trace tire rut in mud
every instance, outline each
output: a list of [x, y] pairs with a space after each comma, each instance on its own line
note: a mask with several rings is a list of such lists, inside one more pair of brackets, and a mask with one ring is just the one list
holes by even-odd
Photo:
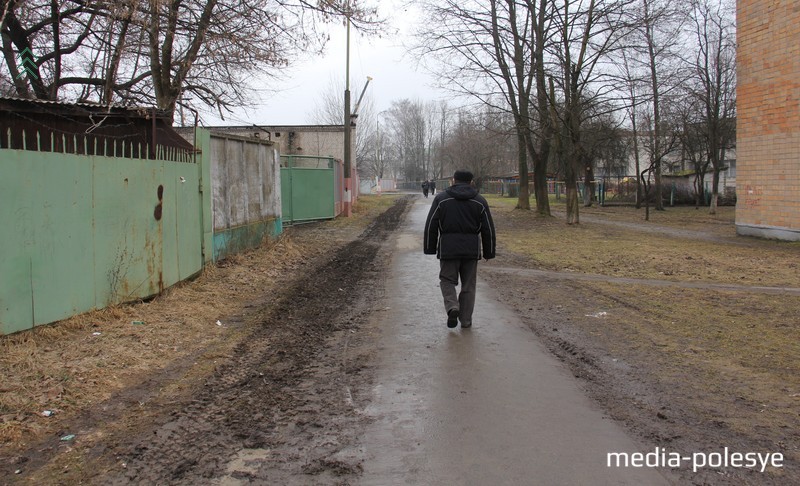
[[[209, 483], [222, 476], [237, 482], [257, 481], [278, 484], [306, 484], [312, 474], [316, 484], [340, 484], [361, 471], [361, 460], [354, 446], [359, 428], [367, 420], [360, 411], [370, 388], [370, 347], [357, 342], [369, 340], [360, 333], [382, 292], [380, 257], [388, 250], [382, 244], [401, 222], [412, 200], [406, 196], [381, 215], [355, 240], [340, 248], [326, 262], [304, 274], [288, 293], [289, 297], [261, 309], [258, 327], [238, 346], [230, 359], [219, 367], [190, 401], [168, 412], [150, 429], [131, 442], [106, 448], [100, 453], [114, 456], [124, 467], [117, 476], [93, 479], [104, 484], [154, 483], [185, 484]], [[237, 458], [244, 465], [239, 468], [231, 467]]]

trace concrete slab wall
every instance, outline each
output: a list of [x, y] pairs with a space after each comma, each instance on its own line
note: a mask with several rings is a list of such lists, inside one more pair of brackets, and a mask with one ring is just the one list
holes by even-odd
[[214, 234], [213, 241], [213, 254], [215, 260], [259, 245], [265, 237], [274, 237], [282, 232], [281, 208], [280, 163], [276, 145], [268, 141], [226, 134], [211, 133], [209, 158], [211, 179], [211, 198]]

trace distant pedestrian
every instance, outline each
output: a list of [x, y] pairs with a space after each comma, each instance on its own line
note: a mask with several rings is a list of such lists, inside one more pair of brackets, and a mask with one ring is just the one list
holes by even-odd
[[[472, 184], [473, 174], [466, 170], [456, 170], [453, 177], [453, 185], [438, 194], [434, 199], [426, 220], [424, 231], [424, 254], [436, 254], [440, 262], [440, 286], [447, 315], [447, 326], [454, 329], [460, 320], [462, 328], [471, 328], [475, 299], [478, 260], [482, 257], [487, 260], [494, 258], [496, 251], [496, 238], [494, 224], [487, 201], [478, 192]], [[460, 293], [455, 292], [460, 279], [461, 283]]]
[[428, 196], [429, 190], [429, 185], [427, 180], [422, 182], [422, 190], [425, 198], [429, 197]]
[[430, 194], [433, 196], [435, 196], [436, 192], [436, 184], [435, 180], [430, 180], [429, 182], [429, 186]]

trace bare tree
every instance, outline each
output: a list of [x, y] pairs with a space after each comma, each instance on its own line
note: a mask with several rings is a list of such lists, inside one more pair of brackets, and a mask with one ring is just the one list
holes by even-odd
[[427, 180], [429, 176], [426, 156], [426, 134], [428, 129], [426, 121], [424, 104], [420, 101], [415, 101], [405, 99], [392, 102], [391, 106], [387, 113], [387, 136], [391, 141], [390, 146], [394, 153], [398, 167], [398, 173], [408, 181], [416, 181]]
[[[660, 128], [658, 137], [654, 133], [655, 120], [653, 111], [643, 111], [639, 116], [645, 133], [640, 144], [649, 157], [649, 162], [639, 174], [644, 191], [643, 199], [645, 204], [645, 220], [649, 222], [651, 195], [656, 203], [654, 207], [658, 209], [658, 201], [661, 201], [661, 210], [663, 210], [663, 193], [658, 188], [661, 184], [660, 174], [666, 164], [667, 156], [673, 153], [679, 146], [681, 123], [679, 104], [679, 99], [675, 99], [659, 110], [660, 116], [658, 124]], [[652, 188], [657, 190], [651, 192]]]
[[[375, 30], [381, 27], [373, 8], [365, 8], [356, 0], [326, 0], [314, 3], [300, 0], [123, 0], [112, 2], [97, 0], [1, 0], [0, 9], [4, 14], [0, 27], [7, 70], [19, 96], [52, 99], [64, 97], [83, 100], [153, 104], [173, 115], [178, 104], [210, 106], [221, 111], [245, 104], [254, 90], [251, 80], [259, 75], [269, 77], [297, 57], [301, 51], [323, 49], [326, 36], [317, 27], [338, 18], [349, 17], [359, 29]], [[20, 76], [15, 56], [27, 49], [33, 53], [36, 65], [24, 76]]]
[[[620, 123], [615, 117], [612, 107], [601, 105], [593, 108], [597, 115], [590, 117], [587, 121], [581, 143], [585, 146], [586, 167], [591, 169], [586, 171], [585, 178], [592, 177], [597, 180], [597, 172], [602, 172], [603, 177], [614, 175], [625, 175], [625, 171], [630, 149]], [[584, 202], [585, 207], [591, 206], [594, 200], [594, 191], [587, 189], [593, 185], [585, 179]]]
[[700, 107], [698, 101], [690, 97], [686, 97], [681, 105], [679, 137], [681, 146], [682, 160], [689, 162], [694, 173], [694, 188], [695, 206], [699, 207], [705, 197], [705, 176], [709, 168], [710, 160], [708, 156], [707, 141], [703, 125]]
[[559, 127], [557, 134], [557, 151], [562, 157], [567, 195], [567, 224], [579, 224], [578, 193], [578, 180], [582, 175], [586, 183], [585, 191], [591, 191], [591, 177], [592, 168], [587, 145], [583, 139], [589, 120], [604, 112], [596, 108], [604, 106], [603, 99], [615, 89], [605, 70], [601, 69], [602, 63], [610, 59], [609, 55], [625, 34], [622, 19], [629, 1], [603, 0], [575, 1], [565, 0], [558, 13], [559, 35], [558, 51], [554, 52], [560, 68], [559, 76], [551, 78], [551, 118]]
[[388, 149], [388, 145], [385, 139], [385, 133], [381, 131], [381, 118], [379, 113], [375, 118], [374, 156], [366, 157], [363, 162], [359, 166], [359, 171], [364, 170], [363, 174], [369, 177], [375, 177], [382, 179], [389, 174], [391, 162], [389, 156]]
[[725, 2], [706, 0], [692, 0], [692, 15], [697, 51], [692, 67], [692, 81], [690, 91], [693, 98], [697, 100], [703, 117], [702, 124], [706, 150], [705, 157], [713, 169], [709, 213], [715, 215], [719, 196], [720, 173], [722, 169], [725, 152], [735, 138], [735, 90], [736, 86], [735, 67], [735, 24], [732, 7]]
[[451, 122], [451, 111], [446, 101], [440, 101], [433, 110], [436, 114], [435, 120], [438, 138], [434, 157], [431, 163], [432, 172], [435, 179], [439, 179], [445, 176], [445, 163], [444, 148], [450, 128]]
[[532, 35], [532, 49], [534, 76], [536, 84], [536, 112], [539, 129], [530, 131], [527, 136], [528, 147], [534, 162], [534, 183], [537, 211], [542, 216], [550, 216], [549, 197], [547, 186], [547, 170], [550, 159], [551, 150], [556, 128], [552, 123], [550, 100], [548, 93], [548, 80], [545, 65], [545, 52], [549, 44], [551, 33], [553, 29], [553, 8], [554, 2], [547, 0], [538, 0], [538, 6], [536, 0], [527, 0], [526, 5], [534, 20], [531, 31]]
[[624, 87], [624, 93], [622, 97], [624, 101], [626, 117], [630, 123], [630, 144], [634, 161], [634, 171], [636, 182], [636, 191], [635, 200], [636, 208], [640, 209], [643, 196], [642, 185], [639, 176], [641, 170], [641, 155], [639, 139], [640, 137], [638, 111], [642, 109], [641, 104], [646, 100], [640, 93], [643, 91], [642, 86], [646, 81], [646, 75], [636, 71], [635, 65], [630, 62], [630, 58], [627, 49], [620, 49], [620, 58], [621, 62], [617, 64], [621, 74], [620, 78], [621, 82]]
[[502, 113], [494, 112], [486, 106], [479, 110], [460, 109], [458, 114], [442, 148], [442, 154], [449, 172], [459, 169], [467, 169], [473, 172], [476, 184], [479, 188], [487, 178], [497, 174], [501, 167], [505, 153], [504, 146], [508, 146], [508, 142], [515, 136], [514, 123], [506, 125]]
[[[639, 0], [629, 11], [631, 15], [630, 21], [634, 28], [629, 51], [631, 61], [645, 68], [647, 72], [647, 99], [648, 115], [646, 119], [649, 123], [645, 132], [648, 141], [644, 145], [649, 155], [648, 166], [639, 174], [640, 178], [645, 174], [653, 176], [655, 188], [655, 208], [663, 211], [663, 199], [661, 179], [664, 159], [675, 147], [675, 134], [669, 132], [663, 113], [669, 102], [665, 103], [669, 97], [677, 96], [685, 75], [684, 70], [685, 64], [679, 53], [686, 39], [683, 34], [686, 16], [685, 3], [679, 0]], [[648, 210], [645, 217], [649, 217]]]
[[437, 119], [438, 114], [434, 103], [426, 103], [424, 107], [425, 127], [425, 160], [426, 172], [429, 178], [434, 179], [437, 177], [439, 171], [436, 162], [436, 153], [439, 149], [439, 139], [437, 127], [438, 123]]
[[[332, 75], [325, 89], [318, 96], [311, 115], [312, 119], [315, 123], [327, 125], [341, 125], [344, 111], [344, 84], [341, 78], [336, 76]], [[358, 91], [357, 86], [354, 90]]]
[[[533, 160], [535, 175], [534, 184], [538, 212], [549, 215], [546, 180], [547, 150], [536, 150], [533, 133], [535, 129], [532, 113], [539, 106], [531, 103], [537, 79], [536, 74], [536, 62], [541, 62], [547, 34], [542, 31], [548, 28], [553, 1], [486, 0], [482, 1], [431, 0], [423, 3], [426, 14], [431, 20], [419, 34], [418, 53], [435, 58], [434, 69], [442, 81], [443, 86], [476, 99], [492, 108], [506, 111], [514, 117], [517, 141], [517, 165], [520, 181], [520, 189], [517, 208], [530, 209], [528, 182], [528, 156]], [[549, 136], [535, 139], [549, 143]], [[538, 65], [541, 74], [545, 68]], [[545, 117], [537, 116], [540, 121]]]
[[[0, 28], [7, 71], [13, 81], [17, 96], [53, 100], [57, 98], [59, 89], [64, 83], [62, 76], [67, 58], [75, 53], [92, 32], [95, 20], [106, 12], [91, 3], [67, 0], [61, 4], [47, 0], [5, 0], [0, 5], [0, 11], [5, 12]], [[19, 70], [23, 55], [34, 62], [26, 63], [23, 70]]]

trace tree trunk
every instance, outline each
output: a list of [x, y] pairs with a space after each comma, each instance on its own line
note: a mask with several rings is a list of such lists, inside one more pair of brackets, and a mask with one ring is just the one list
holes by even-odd
[[571, 160], [566, 163], [565, 175], [566, 195], [567, 223], [571, 225], [579, 223], [579, 197], [577, 183], [577, 176], [574, 168], [575, 162]]
[[657, 210], [664, 210], [663, 201], [662, 174], [662, 166], [660, 158], [656, 163], [655, 170], [655, 199], [654, 208]]
[[566, 197], [567, 219], [567, 224], [571, 225], [579, 223], [579, 199], [578, 195], [577, 182], [566, 182]]
[[111, 59], [106, 70], [105, 81], [100, 102], [110, 104], [113, 100], [113, 90], [122, 56], [125, 47], [125, 43], [132, 16], [133, 3], [128, 11], [126, 11], [122, 20], [120, 30], [117, 41], [115, 45]]
[[[536, 22], [531, 25], [535, 40], [533, 54], [535, 65], [535, 80], [537, 88], [536, 101], [541, 127], [540, 139], [541, 143], [537, 158], [534, 162], [534, 178], [537, 213], [541, 216], [551, 216], [547, 182], [547, 167], [550, 156], [554, 127], [550, 115], [550, 103], [547, 88], [547, 78], [544, 61], [544, 52], [546, 44], [546, 0], [540, 0], [539, 8]], [[533, 146], [532, 136], [529, 131], [528, 137]], [[556, 193], [558, 196], [558, 190], [556, 186]], [[534, 3], [530, 2], [532, 8]]]
[[529, 130], [525, 137], [528, 148], [528, 152], [531, 156], [533, 165], [534, 179], [534, 193], [536, 204], [537, 214], [541, 216], [551, 216], [549, 204], [549, 199], [547, 181], [547, 161], [549, 157], [550, 147], [550, 142], [543, 139], [541, 150], [537, 153], [533, 144], [533, 136]]
[[527, 154], [525, 136], [524, 132], [517, 130], [518, 152], [519, 188], [518, 201], [516, 209], [530, 210], [530, 196], [528, 184], [528, 177]]
[[[26, 31], [14, 13], [9, 11], [6, 16], [5, 20], [8, 37], [20, 53], [28, 51], [32, 53], [33, 49], [30, 40]], [[34, 60], [34, 64], [26, 64], [27, 69], [30, 71], [26, 76], [33, 90], [34, 94], [37, 99], [47, 100], [50, 99], [50, 91], [44, 84], [38, 63]], [[16, 68], [17, 61], [11, 52], [4, 52], [8, 64], [14, 68], [9, 70], [15, 77], [14, 81], [18, 96], [25, 97], [29, 95], [27, 85], [22, 81], [18, 79], [20, 73]]]
[[657, 62], [653, 29], [653, 21], [650, 17], [648, 1], [644, 3], [646, 22], [646, 33], [647, 47], [649, 56], [650, 78], [652, 91], [653, 117], [651, 131], [652, 142], [651, 167], [654, 173], [655, 185], [655, 210], [663, 210], [662, 183], [661, 179], [662, 171], [661, 124], [660, 99], [660, 95], [658, 79]]
[[709, 214], [716, 214], [719, 192], [718, 193], [719, 181], [720, 177], [719, 174], [719, 170], [715, 169], [712, 178], [712, 192], [710, 204], [709, 209]]
[[[548, 191], [546, 167], [547, 166], [546, 159], [543, 160], [537, 160], [534, 166], [534, 181], [536, 204], [537, 214], [541, 216], [551, 216]], [[539, 159], [543, 158], [540, 152]]]
[[696, 174], [695, 183], [695, 205], [697, 209], [703, 203], [704, 199], [704, 177], [700, 174]]

